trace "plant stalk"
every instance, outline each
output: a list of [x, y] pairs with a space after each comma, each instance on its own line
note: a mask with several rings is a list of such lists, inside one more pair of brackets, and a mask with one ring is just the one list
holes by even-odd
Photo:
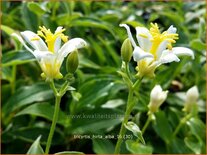
[[55, 87], [54, 82], [55, 81], [51, 81], [50, 84], [50, 86], [53, 91], [55, 95], [55, 107], [53, 117], [52, 123], [49, 134], [47, 141], [45, 152], [46, 155], [47, 153], [48, 155], [49, 151], [51, 144], [55, 129], [58, 118], [60, 106], [61, 99], [63, 95], [64, 94], [60, 94]]
[[129, 92], [127, 104], [127, 108], [125, 113], [123, 122], [122, 123], [118, 138], [118, 141], [117, 141], [115, 149], [114, 154], [118, 154], [120, 152], [120, 148], [122, 141], [122, 139], [126, 131], [126, 127], [125, 129], [124, 124], [126, 124], [128, 121], [131, 111], [133, 107], [134, 106], [130, 106], [133, 105], [133, 90], [131, 90], [133, 89], [129, 90]]
[[46, 154], [50, 153], [49, 152], [49, 151], [51, 144], [55, 129], [58, 118], [59, 111], [60, 107], [61, 96], [60, 95], [56, 95], [55, 108], [54, 112], [53, 119], [49, 134], [46, 146], [45, 153]]

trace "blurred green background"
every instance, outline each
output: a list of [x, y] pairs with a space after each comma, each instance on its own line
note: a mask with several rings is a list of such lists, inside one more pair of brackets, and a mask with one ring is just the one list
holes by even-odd
[[[125, 30], [119, 27], [120, 22], [130, 24], [132, 33], [135, 35], [135, 29], [132, 27], [141, 26], [149, 27], [151, 22], [157, 22], [163, 31], [171, 25], [175, 26], [179, 35], [179, 39], [175, 46], [182, 46], [191, 48], [195, 54], [195, 59], [192, 60], [188, 57], [181, 58], [181, 62], [164, 65], [157, 70], [155, 79], [144, 79], [139, 92], [139, 99], [132, 113], [132, 120], [142, 127], [146, 121], [147, 115], [150, 91], [155, 84], [160, 84], [164, 90], [169, 90], [169, 94], [167, 100], [161, 107], [161, 111], [157, 113], [156, 122], [151, 123], [144, 136], [147, 146], [152, 148], [154, 153], [206, 153], [206, 128], [205, 124], [206, 108], [205, 102], [206, 98], [206, 24], [205, 20], [206, 12], [206, 2], [204, 1], [188, 2], [177, 1], [173, 2], [157, 2], [153, 1], [139, 2], [110, 1], [106, 2], [91, 1], [21, 2], [17, 2], [1, 1], [1, 47], [2, 51], [1, 72], [1, 131], [2, 153], [26, 153], [33, 141], [41, 134], [41, 144], [44, 149], [51, 123], [54, 107], [54, 97], [52, 92], [49, 87], [40, 76], [41, 72], [40, 68], [32, 54], [25, 50], [19, 42], [10, 36], [14, 32], [18, 32], [29, 30], [37, 32], [39, 26], [44, 26], [51, 29], [53, 33], [58, 26], [63, 26], [66, 30], [65, 34], [71, 38], [80, 37], [87, 41], [89, 47], [85, 49], [81, 49], [79, 53], [80, 62], [79, 67], [75, 75], [76, 79], [72, 85], [77, 90], [67, 93], [63, 98], [61, 104], [61, 111], [52, 144], [51, 153], [67, 150], [78, 151], [86, 153], [112, 153], [117, 139], [75, 139], [73, 135], [118, 135], [122, 117], [109, 118], [75, 119], [68, 116], [82, 114], [90, 115], [93, 114], [113, 114], [123, 116], [128, 93], [127, 88], [123, 83], [122, 79], [117, 72], [121, 66], [120, 49], [123, 41], [128, 37]], [[199, 104], [199, 115], [182, 128], [177, 137], [173, 142], [169, 144], [169, 138], [184, 114], [182, 110], [184, 102], [181, 97], [192, 85], [197, 85], [200, 93]], [[132, 153], [137, 149], [124, 144], [123, 142], [122, 149], [122, 153]], [[131, 61], [130, 66], [131, 71], [135, 74], [136, 63]], [[65, 65], [64, 63], [60, 72], [65, 73]], [[60, 84], [64, 81], [60, 80], [56, 84]], [[146, 150], [139, 149], [142, 154]], [[132, 133], [128, 132], [126, 133], [132, 136]]]

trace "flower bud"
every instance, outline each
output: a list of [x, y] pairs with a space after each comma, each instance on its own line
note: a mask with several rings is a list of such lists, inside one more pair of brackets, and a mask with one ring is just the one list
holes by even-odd
[[152, 113], [157, 112], [161, 104], [165, 101], [167, 97], [168, 91], [163, 91], [160, 85], [156, 85], [152, 90], [150, 96], [150, 102], [148, 106], [150, 112]]
[[185, 105], [183, 110], [187, 112], [191, 112], [193, 109], [194, 108], [198, 107], [197, 106], [197, 102], [199, 95], [198, 89], [197, 86], [194, 86], [192, 87], [188, 90], [186, 94], [186, 98]]
[[67, 72], [74, 74], [78, 67], [79, 63], [78, 55], [78, 51], [77, 50], [69, 54], [69, 56], [67, 58], [66, 64], [66, 68]]
[[122, 45], [121, 50], [121, 56], [123, 61], [128, 62], [131, 60], [133, 49], [129, 38], [125, 39], [125, 40]]

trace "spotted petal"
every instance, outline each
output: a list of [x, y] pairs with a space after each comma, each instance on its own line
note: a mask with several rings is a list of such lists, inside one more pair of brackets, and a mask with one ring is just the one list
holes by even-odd
[[47, 51], [48, 49], [46, 45], [42, 39], [36, 34], [31, 31], [23, 31], [25, 32], [21, 32], [21, 34], [26, 41], [36, 50], [43, 51]]

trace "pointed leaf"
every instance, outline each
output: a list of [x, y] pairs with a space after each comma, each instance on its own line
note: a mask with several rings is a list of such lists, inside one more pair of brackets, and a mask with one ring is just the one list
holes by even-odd
[[40, 142], [41, 136], [39, 136], [31, 146], [28, 151], [27, 154], [44, 154], [44, 152], [40, 144]]
[[137, 141], [130, 140], [126, 140], [126, 146], [127, 150], [134, 154], [152, 154], [153, 149], [151, 148], [153, 147], [147, 146], [142, 144], [137, 142]]
[[124, 124], [126, 128], [132, 132], [133, 132], [134, 135], [144, 144], [145, 144], [144, 137], [143, 139], [142, 133], [140, 129], [137, 125], [138, 124], [136, 124], [133, 122], [127, 122], [127, 124]]

